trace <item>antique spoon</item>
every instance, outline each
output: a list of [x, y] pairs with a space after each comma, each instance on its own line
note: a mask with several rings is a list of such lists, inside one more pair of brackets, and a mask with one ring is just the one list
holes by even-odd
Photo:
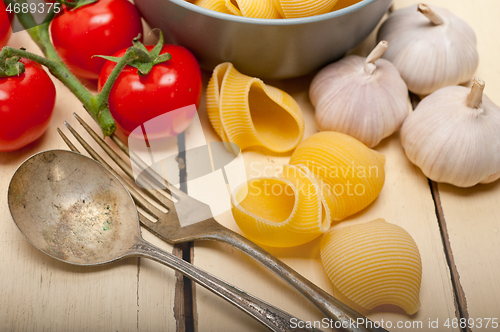
[[[30, 243], [49, 256], [70, 264], [90, 266], [110, 263], [126, 257], [145, 257], [157, 261], [178, 271], [244, 311], [272, 330], [277, 331], [314, 331], [308, 328], [297, 329], [297, 318], [270, 305], [171, 254], [145, 241], [141, 235], [136, 207], [129, 193], [118, 179], [99, 163], [88, 157], [74, 152], [62, 150], [49, 150], [31, 156], [17, 169], [11, 180], [8, 190], [8, 202], [11, 214], [18, 228]], [[292, 321], [296, 325], [292, 329]]]

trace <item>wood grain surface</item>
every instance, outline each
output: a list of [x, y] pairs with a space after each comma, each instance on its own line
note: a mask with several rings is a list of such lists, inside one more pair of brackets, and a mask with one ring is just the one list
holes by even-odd
[[[19, 151], [0, 154], [0, 331], [198, 331], [202, 332], [233, 331], [268, 331], [264, 327], [242, 312], [201, 287], [194, 287], [193, 303], [186, 301], [183, 282], [173, 271], [157, 263], [143, 259], [128, 259], [102, 267], [77, 267], [57, 261], [41, 253], [26, 240], [15, 226], [7, 207], [7, 189], [11, 176], [22, 162], [34, 153], [49, 149], [67, 149], [55, 130], [67, 119], [74, 127], [79, 128], [71, 113], [76, 112], [98, 129], [76, 98], [58, 81], [54, 80], [57, 91], [56, 109], [49, 128], [42, 138]], [[463, 318], [483, 319], [483, 328], [464, 328], [470, 331], [494, 331], [491, 324], [485, 329], [486, 318], [500, 318], [500, 285], [497, 278], [500, 273], [500, 183], [480, 185], [467, 189], [429, 182], [419, 169], [407, 160], [396, 132], [375, 148], [386, 156], [386, 182], [379, 198], [364, 210], [333, 227], [383, 218], [404, 228], [414, 237], [422, 255], [423, 275], [420, 295], [421, 307], [417, 314], [409, 316], [397, 307], [385, 306], [368, 311], [355, 307], [374, 321], [391, 321], [390, 331], [429, 331], [429, 321], [439, 321], [439, 331], [457, 331], [461, 328], [444, 328], [444, 321]], [[198, 241], [193, 244], [193, 264], [307, 321], [321, 321], [323, 314], [298, 293], [269, 271], [238, 251], [226, 245], [207, 241]], [[485, 93], [500, 106], [500, 39], [496, 36], [500, 28], [500, 0], [431, 0], [427, 3], [447, 8], [470, 24], [476, 33], [481, 62], [476, 74], [486, 82]], [[334, 295], [334, 290], [321, 265], [318, 239], [302, 246], [288, 249], [265, 248], [326, 291]], [[305, 116], [307, 137], [317, 131], [314, 122], [314, 110], [308, 98], [308, 88], [313, 74], [296, 79], [265, 82], [289, 92], [300, 104]], [[255, 150], [243, 153], [248, 177], [272, 175], [289, 160], [289, 155], [273, 156]], [[26, 47], [29, 51], [41, 54], [25, 31], [12, 35], [9, 46]], [[220, 141], [208, 122], [203, 99], [199, 114], [207, 141]], [[376, 43], [374, 33], [352, 53], [366, 56]], [[217, 217], [217, 221], [239, 233], [231, 213], [227, 212]], [[143, 237], [171, 253], [174, 246], [164, 243], [143, 229]], [[394, 0], [394, 10], [415, 3], [410, 0]], [[211, 73], [205, 73], [205, 83]]]

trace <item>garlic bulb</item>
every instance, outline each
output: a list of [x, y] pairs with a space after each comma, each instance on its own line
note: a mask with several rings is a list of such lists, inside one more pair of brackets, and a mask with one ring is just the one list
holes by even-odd
[[386, 40], [391, 44], [391, 48], [382, 56], [389, 60], [396, 66], [411, 92], [421, 95], [426, 95], [446, 86], [459, 84], [467, 81], [471, 78], [478, 66], [478, 55], [476, 47], [476, 38], [474, 32], [468, 24], [445, 9], [433, 6], [420, 4], [392, 12], [380, 29], [378, 35], [378, 40]]
[[381, 41], [370, 54], [367, 58], [351, 55], [322, 69], [312, 81], [309, 92], [311, 101], [315, 108], [316, 124], [320, 131], [335, 131], [347, 134], [357, 139], [370, 147], [377, 145], [382, 139], [390, 135], [399, 128], [408, 114], [408, 92], [407, 87], [395, 66], [387, 60], [378, 58], [388, 49], [388, 42]]
[[413, 113], [408, 116], [401, 129], [401, 138], [404, 149], [409, 160], [420, 168], [427, 177], [437, 182], [445, 182], [461, 187], [469, 187], [479, 183], [490, 183], [500, 178], [500, 107], [496, 106], [487, 96], [483, 95], [484, 81], [474, 77], [472, 89], [459, 86], [452, 86], [443, 88], [433, 93], [422, 100]]

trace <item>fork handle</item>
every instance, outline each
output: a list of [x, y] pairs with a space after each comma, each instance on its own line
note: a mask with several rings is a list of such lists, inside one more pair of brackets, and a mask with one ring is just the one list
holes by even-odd
[[265, 266], [285, 281], [296, 289], [307, 298], [329, 318], [341, 322], [338, 324], [344, 326], [344, 331], [359, 332], [387, 332], [384, 328], [378, 327], [364, 316], [332, 296], [314, 284], [280, 260], [257, 245], [239, 234], [221, 225], [221, 228], [204, 239], [216, 240], [230, 245], [243, 252]]
[[149, 243], [142, 238], [138, 238], [136, 244], [129, 250], [128, 255], [150, 258], [165, 265], [174, 269], [226, 300], [253, 317], [273, 331], [281, 332], [298, 331], [321, 331], [314, 328], [300, 327], [298, 326], [307, 326], [303, 321], [263, 301], [224, 281], [169, 253]]

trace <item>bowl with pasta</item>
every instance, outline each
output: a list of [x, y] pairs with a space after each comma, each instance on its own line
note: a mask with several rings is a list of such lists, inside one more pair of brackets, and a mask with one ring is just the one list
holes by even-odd
[[363, 41], [377, 25], [390, 6], [392, 0], [198, 0], [194, 3], [183, 0], [134, 0], [137, 6], [150, 26], [162, 29], [167, 42], [184, 46], [194, 53], [203, 68], [210, 70], [222, 62], [232, 62], [239, 71], [251, 76], [273, 79], [283, 79], [304, 75], [340, 58]]

